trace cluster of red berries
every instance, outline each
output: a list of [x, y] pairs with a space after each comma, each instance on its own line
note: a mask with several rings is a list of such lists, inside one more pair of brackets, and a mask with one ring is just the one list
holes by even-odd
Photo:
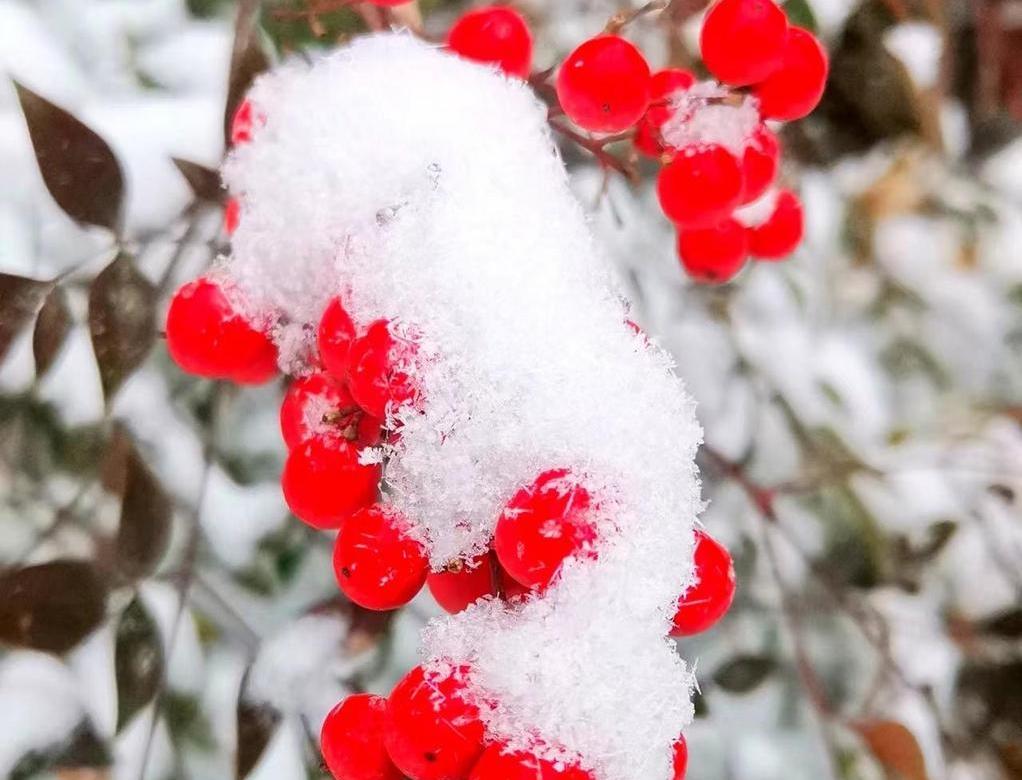
[[594, 133], [613, 134], [634, 129], [630, 137], [637, 150], [664, 163], [656, 185], [663, 213], [678, 227], [678, 251], [683, 267], [696, 281], [721, 283], [735, 276], [749, 255], [766, 260], [780, 259], [791, 253], [801, 241], [803, 228], [802, 207], [794, 194], [785, 189], [775, 196], [772, 209], [758, 220], [736, 219], [735, 210], [764, 196], [777, 177], [780, 145], [765, 120], [793, 120], [807, 115], [821, 99], [828, 70], [827, 55], [817, 39], [805, 29], [789, 25], [783, 10], [772, 0], [717, 0], [705, 17], [700, 40], [703, 62], [712, 75], [731, 88], [707, 96], [691, 95], [687, 111], [696, 112], [701, 106], [742, 103], [746, 87], [753, 97], [761, 120], [739, 151], [717, 142], [699, 140], [672, 147], [662, 132], [697, 79], [688, 71], [672, 68], [653, 73], [637, 47], [617, 35], [606, 34], [584, 42], [567, 57], [559, 71], [556, 87], [561, 108], [575, 124]]
[[[577, 766], [549, 760], [527, 753], [509, 751], [503, 743], [486, 744], [479, 708], [468, 697], [465, 682], [468, 670], [462, 667], [439, 672], [416, 667], [398, 683], [387, 698], [368, 694], [356, 694], [345, 699], [327, 717], [322, 727], [321, 742], [324, 760], [336, 780], [493, 780], [595, 780], [592, 773]], [[674, 747], [673, 780], [683, 780], [686, 771], [688, 755], [684, 737], [680, 735]]]

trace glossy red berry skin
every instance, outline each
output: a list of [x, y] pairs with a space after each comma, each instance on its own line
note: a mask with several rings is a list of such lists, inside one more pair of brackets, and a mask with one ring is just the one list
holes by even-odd
[[673, 775], [672, 780], [684, 780], [687, 772], [688, 758], [688, 752], [687, 743], [684, 735], [680, 735], [673, 748]]
[[556, 82], [556, 90], [560, 104], [566, 115], [580, 127], [594, 132], [613, 133], [624, 131], [638, 122], [648, 107], [650, 98], [650, 71], [645, 59], [635, 46], [618, 36], [604, 35], [586, 41], [573, 51], [562, 64]]
[[803, 28], [791, 27], [788, 32], [780, 67], [754, 87], [754, 93], [760, 102], [760, 112], [763, 117], [780, 120], [795, 120], [807, 116], [819, 103], [824, 91], [829, 68], [828, 56], [817, 38]]
[[748, 239], [745, 227], [732, 218], [726, 218], [716, 225], [706, 228], [683, 228], [679, 230], [677, 248], [680, 261], [687, 274], [697, 282], [708, 284], [721, 284], [730, 280], [741, 270], [748, 253]]
[[679, 151], [672, 161], [662, 169], [658, 177], [657, 188], [660, 204], [666, 216], [677, 225], [688, 227], [703, 227], [716, 224], [729, 215], [739, 203], [743, 189], [743, 176], [738, 160], [724, 147], [714, 144], [700, 147], [688, 147]]
[[402, 5], [411, 1], [412, 0], [365, 0], [371, 5], [375, 5], [381, 7], [392, 7]]
[[244, 384], [257, 384], [270, 380], [277, 372], [277, 349], [267, 334], [254, 328], [238, 314], [219, 284], [204, 276], [180, 287], [171, 301], [166, 320], [166, 340], [169, 353], [176, 363], [186, 372], [204, 377], [229, 380]]
[[594, 780], [594, 775], [576, 766], [558, 765], [548, 760], [525, 753], [508, 753], [502, 744], [497, 743], [487, 747], [472, 770], [468, 780]]
[[405, 367], [414, 359], [415, 346], [412, 342], [393, 336], [387, 320], [377, 320], [371, 324], [363, 335], [352, 342], [348, 355], [348, 376], [349, 388], [357, 403], [372, 416], [385, 420], [388, 407], [392, 405], [398, 407], [415, 401], [414, 385]]
[[679, 600], [671, 632], [672, 636], [686, 636], [702, 632], [710, 628], [723, 617], [732, 604], [736, 587], [735, 574], [732, 559], [725, 547], [701, 530], [697, 530], [694, 557], [696, 582]]
[[759, 226], [748, 228], [749, 252], [760, 260], [777, 260], [785, 258], [797, 249], [804, 235], [804, 218], [802, 206], [797, 196], [787, 190], [782, 190], [778, 194], [773, 211], [768, 219]]
[[323, 724], [320, 736], [321, 752], [327, 767], [335, 780], [403, 780], [404, 776], [392, 763], [383, 745], [383, 733], [386, 708], [386, 698], [368, 694], [357, 694], [348, 697], [328, 714]]
[[551, 581], [566, 558], [579, 553], [592, 556], [591, 545], [598, 538], [592, 519], [592, 499], [588, 490], [566, 469], [545, 471], [532, 483], [520, 489], [511, 499], [497, 521], [494, 537], [494, 548], [501, 565], [507, 573], [521, 584], [531, 588], [543, 588]]
[[384, 733], [384, 742], [391, 759], [411, 780], [456, 780], [467, 776], [483, 750], [484, 729], [477, 708], [463, 698], [465, 669], [458, 668], [451, 676], [441, 677], [433, 672], [425, 672], [420, 665], [414, 668], [396, 685], [388, 699]]
[[359, 464], [357, 448], [338, 435], [320, 434], [307, 439], [289, 453], [282, 476], [282, 487], [285, 499], [294, 514], [312, 527], [320, 529], [337, 528], [353, 513], [373, 503], [377, 496], [382, 467], [377, 464], [367, 465]]
[[752, 135], [742, 157], [742, 167], [744, 187], [741, 201], [742, 205], [750, 203], [763, 195], [774, 181], [778, 171], [780, 152], [780, 145], [776, 136], [765, 124], [761, 124]]
[[674, 95], [691, 87], [695, 82], [695, 78], [691, 72], [677, 67], [659, 71], [653, 74], [650, 81], [650, 105], [637, 126], [633, 143], [639, 151], [648, 156], [658, 159], [665, 151], [665, 146], [660, 134], [661, 127], [670, 119], [672, 112], [671, 100]]
[[349, 366], [348, 357], [351, 345], [356, 335], [355, 325], [339, 297], [334, 297], [327, 306], [320, 320], [317, 330], [317, 343], [320, 361], [323, 367], [337, 379], [343, 381], [347, 381]]
[[225, 232], [228, 236], [232, 236], [236, 231], [240, 223], [241, 210], [239, 199], [233, 198], [228, 198], [224, 206], [223, 223]]
[[355, 410], [355, 403], [347, 389], [330, 375], [323, 372], [317, 372], [293, 381], [286, 392], [280, 410], [280, 423], [282, 435], [286, 445], [289, 449], [299, 445], [304, 440], [316, 434], [335, 429], [343, 413]]
[[339, 531], [334, 547], [333, 560], [334, 571], [340, 588], [351, 601], [364, 608], [378, 611], [393, 610], [408, 603], [423, 588], [428, 572], [428, 559], [422, 545], [406, 535], [407, 521], [392, 508], [377, 504], [358, 511], [345, 520]]
[[785, 46], [788, 23], [784, 12], [774, 0], [718, 0], [710, 7], [703, 24], [700, 37], [701, 56], [707, 68], [718, 80], [737, 86], [752, 84], [766, 78], [780, 66]]
[[454, 562], [441, 572], [430, 572], [427, 578], [427, 585], [436, 602], [446, 611], [451, 614], [458, 613], [481, 598], [497, 595], [497, 587], [489, 553], [475, 557], [467, 562], [459, 560]]
[[514, 9], [503, 6], [488, 6], [471, 10], [461, 16], [449, 30], [447, 42], [450, 49], [466, 59], [486, 63], [494, 63], [509, 75], [525, 79], [531, 71], [533, 45], [532, 37], [525, 19]]

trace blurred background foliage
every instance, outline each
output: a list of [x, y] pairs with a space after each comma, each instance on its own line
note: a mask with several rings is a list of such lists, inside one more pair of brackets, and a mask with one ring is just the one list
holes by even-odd
[[[701, 672], [696, 720], [689, 732], [692, 780], [1022, 778], [1022, 89], [1022, 5], [1016, 0], [788, 0], [790, 18], [821, 33], [832, 54], [832, 73], [821, 109], [784, 129], [786, 180], [801, 190], [809, 225], [805, 248], [786, 264], [760, 264], [720, 290], [688, 286], [675, 263], [671, 229], [658, 218], [647, 168], [619, 144], [589, 149], [561, 138], [573, 180], [649, 334], [675, 354], [707, 432], [700, 460], [709, 507], [704, 521], [735, 553], [741, 584], [737, 606], [718, 631], [680, 644]], [[0, 202], [0, 555], [0, 775], [13, 778], [302, 778], [323, 776], [315, 735], [326, 711], [349, 690], [383, 691], [415, 661], [418, 629], [439, 611], [426, 594], [398, 614], [365, 613], [337, 595], [329, 565], [330, 539], [289, 518], [276, 483], [283, 455], [275, 418], [283, 383], [243, 390], [183, 376], [169, 363], [160, 335], [168, 293], [229, 249], [219, 227], [222, 194], [217, 174], [226, 120], [256, 73], [287, 56], [307, 56], [371, 29], [410, 24], [437, 41], [465, 3], [426, 0], [389, 14], [329, 0], [0, 0], [0, 61], [12, 81], [0, 90], [0, 154], [7, 184]], [[520, 0], [537, 36], [537, 68], [543, 70], [628, 4], [604, 0]], [[694, 66], [701, 0], [675, 0], [627, 28], [655, 64]]]

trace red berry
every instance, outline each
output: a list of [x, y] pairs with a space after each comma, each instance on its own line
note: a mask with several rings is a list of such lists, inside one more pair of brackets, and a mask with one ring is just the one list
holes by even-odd
[[354, 323], [344, 307], [339, 297], [334, 297], [329, 303], [320, 320], [317, 331], [317, 342], [320, 360], [324, 368], [340, 380], [346, 380], [348, 375], [348, 356], [351, 344], [355, 337], [356, 331]]
[[650, 71], [645, 59], [635, 46], [618, 36], [604, 35], [584, 42], [569, 55], [560, 68], [556, 83], [556, 90], [560, 104], [566, 114], [579, 126], [590, 131], [608, 133], [620, 132], [634, 125], [642, 116], [648, 107], [650, 96]]
[[802, 28], [792, 27], [788, 30], [781, 66], [753, 89], [760, 102], [760, 111], [763, 117], [782, 120], [795, 120], [808, 115], [818, 104], [824, 92], [829, 66], [826, 52], [816, 37]]
[[593, 774], [578, 767], [559, 764], [525, 753], [513, 753], [505, 752], [505, 746], [499, 743], [490, 745], [482, 754], [469, 775], [469, 780], [593, 780]]
[[318, 372], [295, 380], [288, 388], [280, 408], [280, 427], [286, 446], [292, 448], [311, 436], [335, 428], [341, 417], [342, 412], [355, 410], [354, 400], [343, 385], [324, 372]]
[[672, 780], [684, 780], [687, 771], [688, 759], [688, 752], [687, 743], [684, 735], [680, 735], [674, 745], [673, 752], [673, 776]]
[[404, 776], [392, 763], [383, 744], [383, 733], [386, 708], [386, 698], [368, 694], [357, 694], [348, 697], [328, 714], [323, 724], [320, 737], [321, 749], [324, 761], [335, 780], [403, 780]]
[[782, 190], [778, 194], [773, 211], [768, 219], [761, 225], [747, 229], [750, 253], [759, 259], [772, 260], [781, 259], [791, 254], [801, 242], [804, 231], [804, 220], [802, 206], [797, 196], [787, 190]]
[[466, 59], [487, 63], [495, 63], [509, 75], [525, 78], [530, 74], [532, 57], [532, 38], [525, 19], [514, 9], [501, 6], [489, 6], [471, 10], [462, 15], [454, 24], [448, 34], [448, 45], [450, 49]]
[[520, 602], [532, 594], [537, 591], [519, 582], [514, 578], [500, 565], [498, 560], [496, 567], [496, 579], [500, 597], [506, 602], [513, 604]]
[[307, 439], [289, 453], [282, 476], [282, 487], [286, 501], [295, 515], [308, 524], [319, 529], [336, 528], [353, 513], [375, 502], [382, 469], [378, 464], [366, 465], [358, 463], [358, 452], [353, 445], [339, 436], [330, 434], [320, 434]]
[[377, 504], [358, 511], [346, 520], [339, 531], [334, 547], [333, 560], [334, 571], [340, 588], [351, 601], [364, 608], [379, 611], [395, 609], [407, 603], [420, 591], [426, 580], [428, 572], [428, 561], [422, 544], [406, 535], [407, 521], [392, 508]]
[[374, 5], [382, 7], [392, 7], [405, 4], [412, 0], [366, 0], [370, 5]]
[[734, 597], [736, 585], [732, 559], [726, 548], [702, 531], [696, 530], [694, 560], [696, 581], [679, 600], [677, 612], [674, 617], [672, 636], [686, 636], [705, 631], [716, 623], [729, 609]]
[[252, 384], [262, 383], [273, 377], [277, 370], [277, 349], [267, 334], [252, 327], [238, 312], [228, 299], [220, 285], [205, 276], [180, 287], [174, 295], [167, 314], [166, 337], [168, 351], [176, 363], [186, 372], [201, 376]]
[[747, 204], [757, 199], [764, 194], [776, 178], [780, 153], [780, 146], [776, 135], [764, 124], [760, 124], [751, 137], [743, 153], [742, 166], [744, 186], [741, 204]]
[[475, 556], [469, 563], [458, 559], [441, 571], [430, 573], [427, 578], [427, 585], [436, 602], [447, 612], [453, 614], [458, 613], [481, 598], [488, 596], [497, 596], [497, 589], [490, 554]]
[[384, 419], [390, 404], [399, 406], [413, 401], [415, 394], [413, 382], [407, 372], [407, 365], [414, 358], [415, 346], [413, 342], [393, 335], [388, 320], [377, 320], [371, 324], [363, 335], [352, 342], [348, 355], [349, 372], [348, 379], [351, 393], [360, 406], [375, 417]]
[[236, 198], [228, 198], [225, 204], [223, 218], [224, 229], [228, 236], [233, 235], [239, 226], [241, 213], [240, 208], [240, 201]]
[[665, 149], [659, 130], [670, 118], [672, 114], [671, 98], [677, 93], [687, 89], [695, 83], [695, 77], [689, 71], [678, 68], [670, 68], [653, 73], [650, 82], [650, 95], [651, 101], [649, 107], [636, 127], [636, 133], [633, 143], [639, 151], [651, 157], [659, 158]]
[[484, 729], [477, 708], [465, 700], [464, 668], [460, 667], [445, 677], [416, 666], [396, 685], [388, 699], [384, 735], [384, 742], [392, 761], [413, 780], [455, 780], [466, 777], [483, 750]]
[[676, 224], [688, 227], [702, 227], [712, 225], [727, 217], [739, 203], [743, 187], [742, 171], [736, 158], [721, 145], [709, 145], [682, 149], [672, 161], [661, 170], [657, 184], [659, 200], [665, 215]]
[[703, 23], [700, 39], [701, 56], [708, 70], [719, 80], [735, 85], [747, 85], [764, 80], [781, 65], [788, 25], [784, 10], [773, 0], [718, 0], [709, 10]]
[[512, 498], [497, 521], [494, 538], [494, 548], [503, 568], [518, 582], [529, 587], [544, 587], [552, 580], [565, 558], [583, 551], [596, 540], [596, 531], [591, 518], [591, 494], [566, 468], [543, 472], [532, 484], [520, 489]]
[[236, 146], [250, 142], [252, 138], [252, 132], [256, 124], [261, 124], [265, 123], [265, 117], [255, 110], [250, 100], [245, 99], [238, 106], [232, 119], [230, 130], [230, 138], [231, 144]]
[[726, 282], [733, 278], [743, 266], [748, 252], [748, 239], [745, 227], [732, 218], [726, 218], [715, 226], [704, 228], [683, 228], [679, 230], [677, 249], [681, 263], [688, 275], [698, 282], [718, 284]]

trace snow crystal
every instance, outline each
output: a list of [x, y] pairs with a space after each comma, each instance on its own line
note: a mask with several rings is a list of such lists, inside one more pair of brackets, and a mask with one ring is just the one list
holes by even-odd
[[632, 332], [609, 266], [595, 244], [551, 139], [544, 107], [526, 85], [401, 35], [365, 37], [315, 63], [293, 62], [258, 80], [250, 96], [268, 120], [225, 164], [226, 183], [242, 200], [242, 217], [225, 272], [235, 280], [253, 319], [273, 315], [296, 327], [316, 322], [330, 297], [339, 293], [359, 326], [381, 317], [419, 335], [419, 359], [409, 368], [425, 400], [421, 409], [396, 412], [402, 435], [386, 448], [386, 498], [410, 519], [437, 569], [455, 558], [467, 559], [486, 548], [501, 508], [518, 488], [549, 468], [571, 468], [600, 499], [598, 559], [570, 560], [545, 594], [516, 607], [485, 600], [459, 615], [433, 620], [424, 633], [424, 653], [430, 664], [468, 664], [470, 693], [499, 705], [483, 709], [488, 737], [550, 756], [577, 760], [600, 780], [665, 780], [671, 776], [671, 746], [691, 717], [691, 674], [666, 636], [673, 608], [691, 580], [692, 527], [701, 504], [693, 456], [701, 435], [691, 403], [666, 354]]

